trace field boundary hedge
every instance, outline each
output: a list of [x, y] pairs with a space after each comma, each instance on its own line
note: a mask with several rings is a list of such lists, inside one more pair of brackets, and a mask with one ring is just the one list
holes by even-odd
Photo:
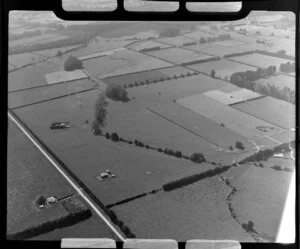
[[90, 189], [72, 172], [49, 148], [44, 142], [40, 140], [24, 122], [10, 109], [8, 109], [10, 113], [14, 116], [14, 118], [18, 120], [22, 125], [38, 142], [51, 156], [54, 160], [58, 162], [58, 163], [66, 173], [70, 175], [72, 179], [76, 181], [76, 182], [89, 196], [105, 213], [111, 220], [114, 223], [119, 226], [122, 232], [129, 238], [134, 238], [135, 236], [130, 230], [129, 228], [122, 223], [121, 222], [118, 218], [119, 217], [113, 216], [113, 215], [109, 209], [102, 203], [100, 199], [96, 197]]
[[255, 53], [255, 51], [247, 51], [243, 52], [240, 52], [228, 54], [223, 56], [225, 58], [229, 58], [233, 57], [246, 55]]
[[291, 60], [295, 60], [295, 57], [294, 56], [284, 55], [279, 54], [274, 52], [270, 52], [265, 50], [255, 50], [256, 53], [269, 56], [278, 58]]
[[61, 228], [73, 225], [88, 218], [92, 216], [90, 209], [86, 209], [75, 213], [69, 213], [63, 216], [56, 219], [47, 221], [37, 225], [27, 228], [24, 230], [16, 233], [10, 234], [7, 235], [7, 239], [10, 240], [22, 240], [37, 236], [41, 234], [49, 232], [58, 228]]
[[137, 195], [136, 196], [125, 199], [112, 204], [106, 205], [107, 208], [111, 208], [118, 205], [124, 204], [129, 202], [140, 198], [148, 195], [154, 194], [162, 190], [161, 188], [159, 189], [157, 189], [147, 192]]
[[163, 190], [167, 192], [179, 188], [189, 185], [206, 178], [212, 177], [216, 175], [220, 174], [228, 170], [234, 166], [224, 166], [222, 167], [217, 167], [206, 171], [201, 173], [195, 174], [172, 181], [163, 185]]

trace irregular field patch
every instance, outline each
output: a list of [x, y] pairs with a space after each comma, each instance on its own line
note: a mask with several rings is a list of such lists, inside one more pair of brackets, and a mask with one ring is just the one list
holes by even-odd
[[233, 197], [232, 202], [233, 208], [237, 215], [239, 220], [246, 224], [251, 219], [254, 223], [254, 228], [259, 234], [271, 237], [276, 238], [281, 220], [286, 198], [287, 196], [289, 185], [292, 174], [290, 172], [278, 171], [267, 168], [260, 168], [252, 166], [244, 165], [223, 174], [228, 178], [229, 178], [231, 183], [237, 190]]
[[273, 57], [255, 53], [254, 54], [250, 54], [242, 56], [239, 56], [231, 58], [231, 60], [250, 65], [257, 67], [263, 68], [267, 68], [269, 66], [276, 66], [276, 69], [278, 72], [280, 64], [289, 62], [290, 61], [285, 59]]
[[185, 63], [194, 62], [194, 61], [203, 60], [210, 58], [213, 58], [213, 56], [202, 54], [189, 50], [188, 50], [181, 48], [169, 48], [165, 49], [146, 53], [157, 58], [162, 59], [175, 64], [178, 65]]
[[45, 59], [45, 57], [37, 54], [29, 53], [22, 53], [24, 54], [9, 55], [8, 58], [8, 63], [12, 66], [10, 66], [9, 70], [13, 70], [30, 64], [35, 63], [36, 63]]
[[119, 50], [112, 55], [85, 60], [84, 63], [85, 68], [94, 76], [100, 79], [108, 77], [126, 74], [148, 70], [166, 67], [171, 66], [171, 64], [140, 53], [134, 51], [124, 50]]
[[[225, 105], [210, 98], [204, 95], [194, 95], [188, 97], [177, 100], [178, 103], [191, 110], [198, 114], [210, 119], [220, 124], [223, 123], [227, 127], [232, 130], [250, 139], [255, 139], [265, 135], [275, 134], [283, 130], [276, 126], [251, 116], [235, 109]], [[259, 128], [261, 127], [267, 128], [264, 131]]]
[[187, 66], [190, 68], [206, 74], [210, 74], [212, 70], [215, 70], [216, 74], [217, 77], [226, 78], [227, 76], [228, 80], [232, 74], [238, 72], [250, 70], [252, 71], [256, 70], [256, 68], [246, 65], [231, 61], [222, 59], [223, 60], [202, 63]]
[[295, 106], [287, 102], [269, 97], [268, 96], [263, 98], [236, 104], [231, 107], [241, 111], [249, 114], [255, 117], [259, 118], [276, 125], [281, 127], [285, 129], [290, 129], [295, 127]]
[[252, 242], [252, 238], [232, 219], [226, 205], [226, 198], [230, 192], [230, 189], [218, 180], [218, 176], [213, 178], [205, 179], [191, 185], [169, 192], [160, 192], [154, 195], [150, 195], [140, 199], [118, 206], [112, 208], [121, 219], [129, 225], [131, 229], [138, 237], [149, 238], [163, 238], [174, 239], [180, 241], [197, 238], [214, 239], [231, 239]]
[[215, 44], [226, 47], [233, 47], [241, 45], [243, 45], [246, 43], [241, 41], [235, 40], [225, 40], [223, 41], [218, 41], [213, 43]]

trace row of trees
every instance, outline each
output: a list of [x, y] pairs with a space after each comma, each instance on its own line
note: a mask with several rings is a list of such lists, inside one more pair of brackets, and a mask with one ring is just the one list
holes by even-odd
[[186, 74], [182, 73], [179, 75], [174, 74], [171, 78], [170, 76], [164, 78], [164, 77], [159, 78], [161, 79], [155, 79], [151, 80], [147, 79], [144, 81], [137, 82], [126, 84], [124, 84], [124, 88], [130, 88], [140, 86], [147, 85], [160, 82], [167, 80], [175, 79], [180, 78], [188, 77], [194, 75], [199, 74], [199, 73], [195, 71], [193, 72], [187, 72]]
[[286, 54], [286, 51], [282, 49], [283, 50], [279, 50], [276, 52], [272, 52], [264, 50], [255, 50], [255, 52], [261, 54], [269, 56], [272, 56], [278, 58], [286, 59], [290, 60], [294, 60], [296, 58], [292, 56]]
[[213, 37], [201, 37], [199, 41], [200, 44], [214, 42], [227, 40], [231, 39], [231, 35], [229, 34], [223, 34]]
[[[240, 162], [241, 164], [251, 162], [265, 161], [267, 160], [275, 154], [277, 153], [288, 152], [290, 151], [289, 144], [289, 143], [285, 143], [272, 148], [274, 149], [269, 149], [261, 150], [250, 156], [244, 159]], [[295, 141], [291, 142], [291, 143], [295, 143]]]
[[165, 191], [169, 191], [186, 186], [187, 185], [192, 184], [200, 180], [217, 175], [223, 173], [232, 167], [230, 166], [224, 166], [222, 167], [218, 167], [211, 169], [207, 170], [207, 171], [189, 176], [176, 180], [170, 182], [163, 185], [163, 190]]
[[119, 136], [116, 132], [110, 133], [106, 132], [108, 133], [105, 133], [105, 138], [111, 140], [115, 142], [124, 142], [126, 143], [135, 145], [135, 146], [153, 150], [155, 150], [161, 153], [179, 158], [184, 158], [182, 159], [190, 160], [195, 163], [202, 163], [206, 161], [205, 156], [201, 153], [194, 153], [190, 156], [184, 155], [181, 151], [177, 150], [173, 150], [169, 148], [157, 148], [149, 145], [137, 139], [133, 140], [128, 140], [123, 138]]

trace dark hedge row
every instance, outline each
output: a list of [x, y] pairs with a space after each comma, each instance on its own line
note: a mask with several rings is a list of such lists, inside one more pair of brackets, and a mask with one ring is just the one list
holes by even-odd
[[124, 204], [139, 198], [152, 194], [154, 194], [161, 190], [162, 189], [157, 189], [155, 190], [154, 190], [140, 194], [136, 196], [131, 197], [117, 202], [112, 204], [107, 205], [107, 208], [110, 208], [114, 206]]
[[149, 52], [153, 51], [160, 50], [160, 47], [158, 46], [154, 46], [156, 47], [146, 48], [139, 50], [139, 52]]
[[274, 149], [269, 149], [261, 150], [250, 156], [240, 161], [239, 164], [243, 164], [249, 162], [265, 161], [274, 155], [275, 153], [288, 152], [290, 151], [289, 147], [289, 143], [285, 143], [272, 148]]
[[182, 63], [181, 65], [184, 66], [191, 65], [195, 64], [208, 62], [213, 61], [220, 60], [220, 57], [212, 57], [210, 58], [197, 60], [189, 62]]
[[[69, 168], [49, 149], [47, 145], [38, 138], [25, 123], [16, 116], [12, 110], [9, 110], [12, 115], [21, 123], [40, 144], [51, 156], [63, 169], [78, 185], [82, 188], [97, 205], [106, 213], [109, 218], [113, 221], [111, 215], [111, 211], [102, 203], [98, 197], [93, 194], [93, 193]], [[124, 233], [128, 238], [133, 238], [134, 234], [126, 227], [127, 228], [123, 231], [124, 227], [120, 227], [120, 228]], [[115, 224], [119, 225], [116, 223], [115, 223]]]
[[143, 142], [136, 139], [134, 141], [130, 140], [128, 140], [119, 136], [116, 132], [110, 133], [106, 132], [108, 133], [105, 133], [105, 138], [108, 139], [112, 140], [114, 142], [124, 142], [126, 143], [135, 145], [135, 146], [153, 150], [157, 151], [161, 153], [183, 159], [190, 160], [195, 163], [201, 163], [207, 161], [202, 153], [193, 153], [191, 156], [183, 155], [181, 151], [177, 150], [173, 150], [168, 148], [162, 149], [164, 148], [157, 148], [143, 143]]
[[253, 51], [247, 51], [243, 52], [238, 52], [230, 54], [224, 55], [224, 58], [229, 58], [237, 56], [241, 56], [245, 55], [252, 54], [255, 52]]
[[125, 84], [124, 85], [123, 87], [126, 89], [126, 88], [130, 88], [140, 86], [152, 84], [162, 82], [166, 80], [168, 80], [180, 78], [188, 77], [190, 76], [199, 74], [198, 72], [194, 71], [193, 73], [189, 72], [188, 72], [185, 74], [181, 73], [180, 75], [174, 75], [171, 77], [161, 77], [160, 79], [156, 79], [152, 80], [147, 79], [144, 81], [137, 82]]
[[257, 50], [254, 52], [261, 54], [274, 57], [285, 59], [291, 60], [295, 60], [295, 57], [293, 56], [286, 55], [286, 51], [284, 50], [280, 50], [276, 52], [269, 52], [265, 50]]
[[39, 235], [45, 233], [49, 232], [58, 228], [61, 228], [73, 225], [79, 222], [89, 218], [92, 214], [90, 210], [86, 209], [75, 213], [69, 213], [66, 215], [57, 219], [48, 221], [26, 229], [20, 232], [14, 233], [16, 234], [11, 234], [7, 235], [7, 239], [12, 240], [22, 240], [34, 237]]
[[170, 182], [163, 185], [163, 190], [165, 191], [169, 191], [186, 186], [187, 185], [192, 184], [200, 180], [220, 174], [226, 171], [233, 166], [225, 166], [223, 167], [217, 167], [198, 174], [196, 174], [189, 176], [176, 180]]

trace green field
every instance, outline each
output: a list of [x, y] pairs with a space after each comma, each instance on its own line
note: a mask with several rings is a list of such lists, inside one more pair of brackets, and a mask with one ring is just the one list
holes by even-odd
[[193, 184], [167, 193], [162, 192], [139, 199], [133, 201], [113, 208], [116, 213], [125, 223], [129, 225], [132, 231], [136, 233], [138, 237], [147, 238], [153, 238], [174, 239], [178, 241], [185, 241], [189, 239], [203, 239], [220, 240], [222, 239], [252, 242], [253, 240], [231, 217], [226, 205], [226, 199], [230, 192], [230, 189], [223, 182], [219, 181], [218, 177], [214, 177], [209, 179], [205, 179]]
[[274, 86], [279, 89], [283, 89], [286, 87], [292, 90], [295, 90], [296, 85], [296, 81], [295, 77], [283, 75], [279, 75], [275, 76], [271, 76], [270, 78], [257, 80], [256, 83], [259, 84], [267, 86], [268, 85]]

